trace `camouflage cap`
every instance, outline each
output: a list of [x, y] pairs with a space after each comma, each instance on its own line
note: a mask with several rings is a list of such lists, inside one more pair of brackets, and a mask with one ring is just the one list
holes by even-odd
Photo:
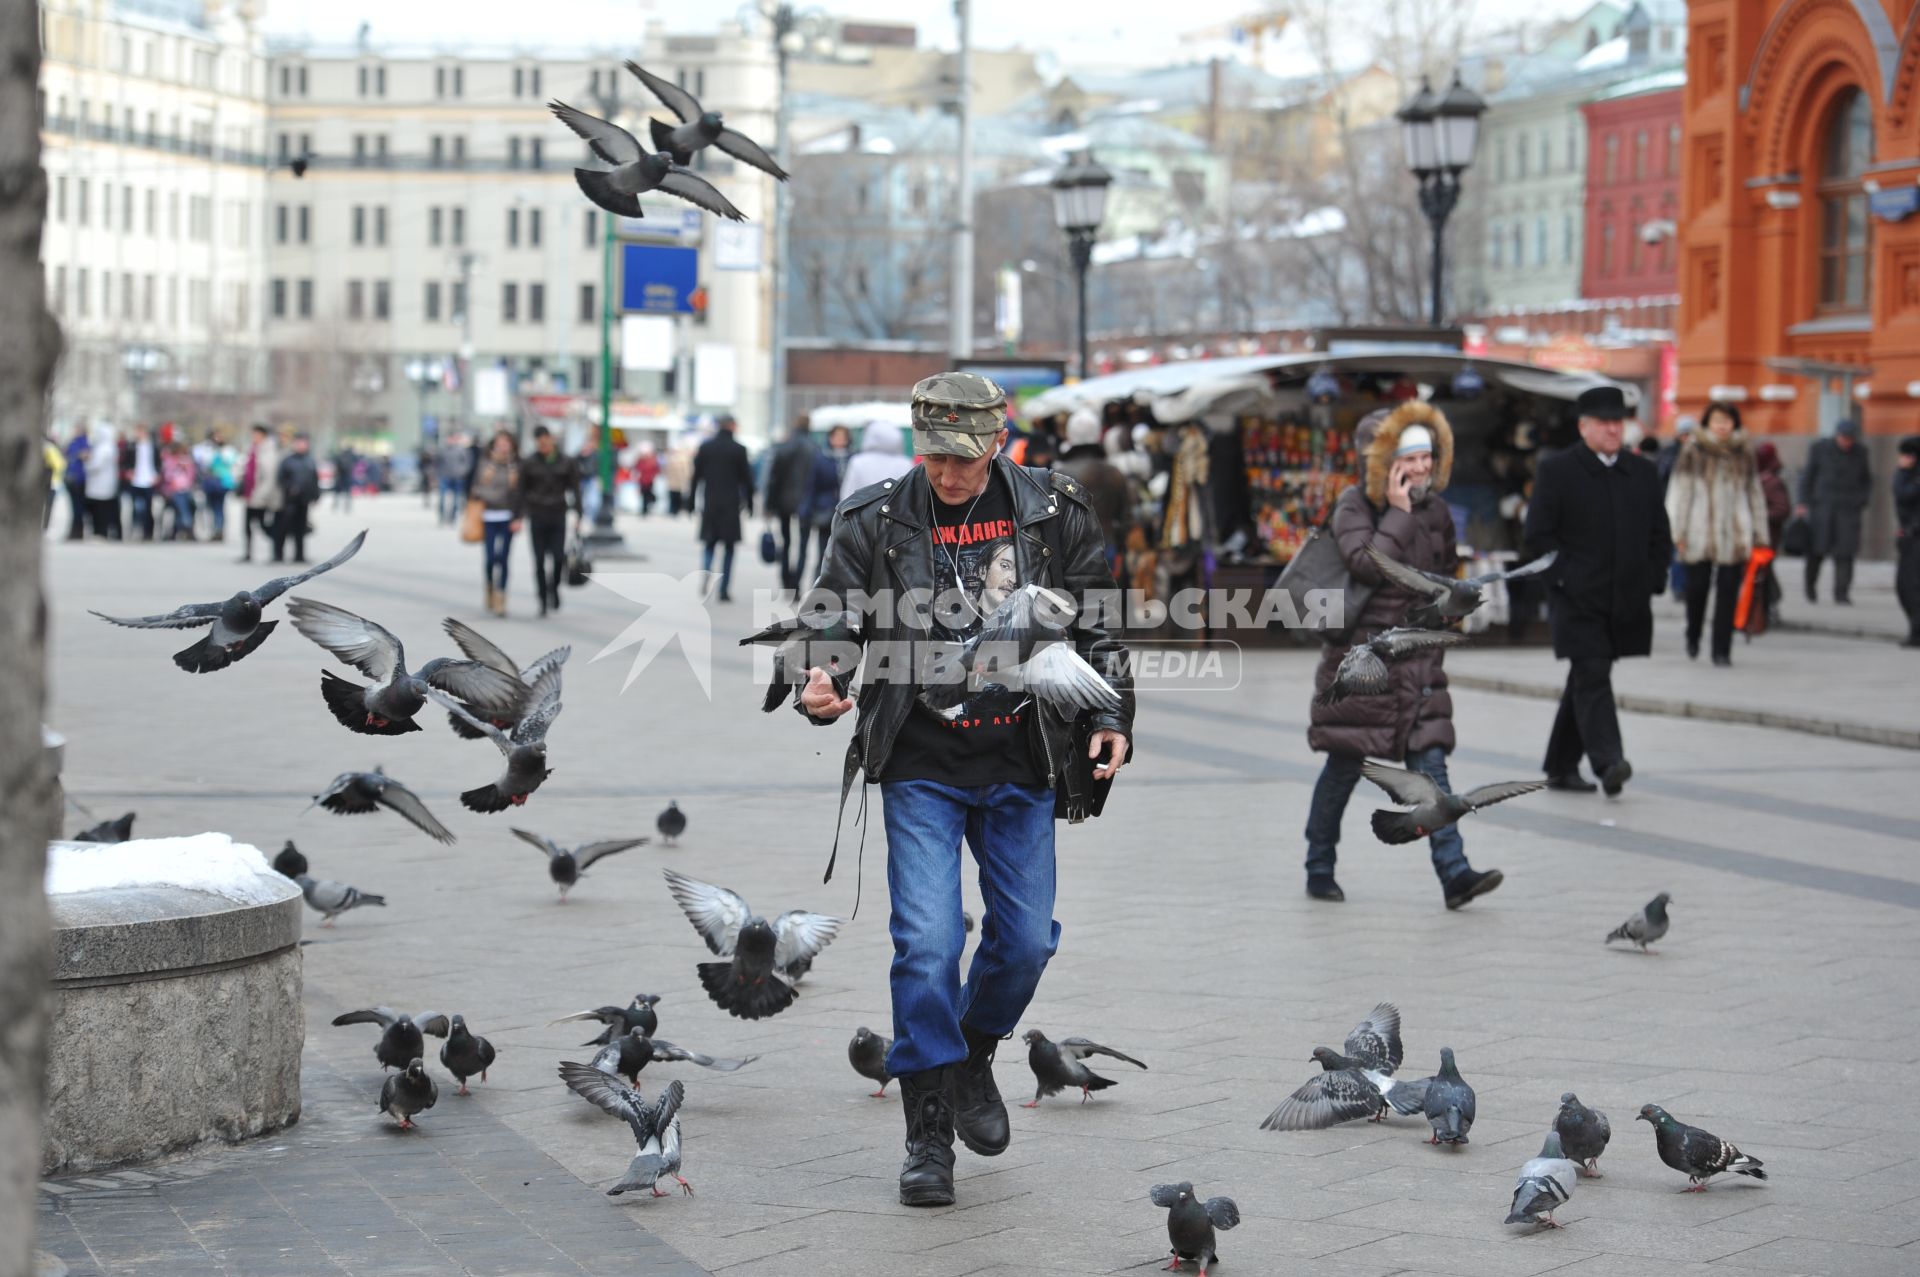
[[994, 382], [974, 372], [945, 372], [923, 379], [912, 388], [911, 409], [915, 452], [920, 455], [950, 455], [968, 458], [984, 457], [994, 451], [996, 435], [1005, 425], [1005, 395]]

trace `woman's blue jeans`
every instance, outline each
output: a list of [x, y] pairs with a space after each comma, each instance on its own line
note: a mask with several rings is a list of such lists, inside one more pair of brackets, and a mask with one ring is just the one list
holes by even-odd
[[[1306, 831], [1307, 851], [1305, 866], [1308, 876], [1332, 876], [1335, 871], [1343, 814], [1361, 774], [1362, 757], [1329, 753], [1312, 794]], [[1434, 832], [1429, 838], [1433, 868], [1442, 884], [1470, 867], [1457, 826], [1449, 825]], [[1407, 754], [1404, 766], [1432, 777], [1444, 792], [1450, 792], [1445, 751], [1437, 745]], [[1392, 805], [1383, 792], [1379, 794], [1382, 807]]]

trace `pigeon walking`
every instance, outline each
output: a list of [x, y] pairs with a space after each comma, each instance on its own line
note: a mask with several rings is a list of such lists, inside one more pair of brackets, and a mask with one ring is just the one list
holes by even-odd
[[661, 148], [650, 153], [624, 128], [555, 100], [548, 104], [551, 112], [587, 143], [596, 156], [615, 167], [609, 170], [577, 168], [573, 171], [581, 191], [596, 205], [618, 215], [638, 219], [644, 216], [638, 195], [656, 190], [733, 221], [747, 219], [717, 188]]
[[1670, 894], [1662, 891], [1645, 906], [1608, 934], [1605, 943], [1610, 944], [1616, 940], [1627, 940], [1633, 942], [1644, 952], [1652, 952], [1648, 946], [1664, 937], [1670, 927], [1667, 909], [1672, 900]]
[[470, 1095], [467, 1078], [477, 1075], [485, 1082], [486, 1074], [496, 1057], [496, 1050], [487, 1038], [472, 1034], [462, 1015], [455, 1014], [451, 1017], [450, 1030], [440, 1052], [440, 1061], [460, 1084], [456, 1095], [465, 1096]]
[[300, 885], [305, 902], [323, 916], [323, 928], [331, 928], [336, 917], [343, 913], [362, 906], [386, 906], [386, 901], [383, 895], [364, 892], [353, 886], [329, 880], [317, 880], [303, 873], [293, 879]]
[[1409, 1101], [1403, 1093], [1414, 1083], [1397, 1083], [1392, 1076], [1403, 1060], [1399, 1012], [1393, 1004], [1382, 1002], [1348, 1033], [1343, 1045], [1344, 1054], [1321, 1046], [1310, 1055], [1323, 1069], [1282, 1101], [1260, 1126], [1267, 1130], [1317, 1130], [1364, 1117], [1374, 1121], [1385, 1117], [1389, 1106], [1386, 1096], [1389, 1091], [1402, 1091], [1401, 1102], [1413, 1105], [1401, 1111], [1418, 1112], [1418, 1100]]
[[891, 1039], [875, 1034], [865, 1026], [858, 1027], [848, 1046], [849, 1061], [856, 1073], [878, 1083], [879, 1089], [871, 1094], [871, 1098], [886, 1099], [886, 1089], [893, 1076], [887, 1069], [887, 1059], [892, 1043]]
[[1468, 641], [1465, 635], [1452, 631], [1397, 627], [1382, 632], [1363, 643], [1354, 644], [1339, 664], [1332, 682], [1315, 697], [1315, 703], [1324, 706], [1338, 703], [1350, 697], [1383, 695], [1392, 689], [1389, 665], [1428, 651], [1460, 645]]
[[589, 1066], [611, 1075], [625, 1076], [633, 1085], [638, 1085], [638, 1074], [650, 1063], [689, 1062], [719, 1072], [734, 1072], [758, 1059], [758, 1054], [740, 1058], [716, 1057], [679, 1047], [663, 1039], [652, 1038], [643, 1030], [636, 1028], [623, 1035], [615, 1038], [593, 1056]]
[[169, 614], [134, 618], [113, 617], [99, 612], [91, 613], [115, 625], [134, 628], [160, 628], [181, 629], [211, 626], [210, 632], [198, 642], [173, 655], [174, 663], [187, 672], [204, 673], [224, 669], [255, 651], [277, 626], [278, 622], [261, 620], [263, 609], [288, 590], [329, 571], [351, 559], [363, 545], [367, 532], [362, 531], [338, 553], [298, 574], [272, 580], [257, 589], [240, 591], [223, 602], [182, 605]]
[[421, 730], [414, 717], [425, 705], [428, 692], [435, 688], [459, 698], [470, 711], [490, 717], [517, 721], [528, 694], [517, 678], [475, 661], [436, 657], [413, 674], [407, 670], [403, 645], [395, 635], [376, 623], [332, 605], [305, 598], [293, 598], [287, 610], [298, 631], [374, 681], [366, 687], [323, 669], [321, 691], [330, 711], [341, 725], [361, 734], [396, 735]]
[[455, 837], [431, 813], [416, 795], [399, 782], [389, 779], [377, 766], [372, 772], [346, 772], [334, 779], [326, 790], [314, 798], [314, 804], [337, 814], [359, 814], [373, 811], [379, 805], [394, 811], [443, 844], [451, 844]]
[[276, 854], [271, 866], [278, 872], [290, 879], [296, 879], [309, 872], [309, 865], [306, 857], [296, 847], [293, 841], [288, 839], [280, 852]]
[[647, 71], [629, 59], [623, 64], [682, 122], [677, 126], [669, 126], [657, 120], [649, 120], [651, 139], [655, 149], [669, 153], [676, 164], [690, 165], [695, 151], [711, 146], [781, 181], [788, 180], [789, 174], [754, 141], [738, 131], [724, 125], [722, 112], [703, 110], [696, 97], [677, 84]]
[[1666, 1165], [1688, 1175], [1691, 1186], [1682, 1192], [1705, 1191], [1709, 1179], [1726, 1171], [1764, 1181], [1768, 1178], [1761, 1161], [1740, 1151], [1736, 1146], [1702, 1129], [1679, 1122], [1658, 1105], [1648, 1103], [1640, 1111], [1637, 1118], [1653, 1124], [1659, 1156]]
[[993, 683], [1015, 691], [1025, 691], [1072, 714], [1085, 710], [1112, 710], [1121, 704], [1120, 694], [1074, 647], [1067, 634], [1078, 608], [1066, 594], [1030, 582], [1009, 594], [982, 622], [980, 630], [963, 645], [954, 666], [957, 677], [923, 687], [919, 697], [934, 710], [944, 712], [959, 709], [983, 684]]
[[757, 645], [774, 646], [773, 673], [761, 705], [768, 714], [778, 709], [790, 693], [805, 687], [810, 669], [818, 668], [826, 672], [838, 697], [846, 699], [863, 653], [859, 612], [812, 609], [788, 619], [778, 620], [738, 642], [740, 646]]
[[1385, 791], [1394, 802], [1413, 809], [1409, 811], [1376, 810], [1371, 816], [1372, 829], [1382, 841], [1393, 846], [1415, 841], [1453, 824], [1468, 813], [1544, 788], [1545, 780], [1500, 782], [1482, 786], [1463, 794], [1442, 791], [1437, 782], [1422, 772], [1391, 767], [1368, 760], [1362, 763], [1361, 774]]
[[573, 849], [564, 848], [541, 835], [513, 827], [510, 831], [520, 839], [538, 848], [547, 856], [549, 875], [558, 886], [560, 903], [565, 904], [569, 891], [594, 863], [607, 856], [645, 844], [651, 840], [645, 837], [590, 842]]
[[437, 1086], [425, 1071], [422, 1059], [416, 1056], [402, 1066], [402, 1072], [386, 1078], [381, 1089], [378, 1111], [394, 1116], [402, 1130], [414, 1130], [413, 1116], [433, 1107], [437, 1101]]
[[1577, 1181], [1577, 1164], [1564, 1154], [1561, 1137], [1550, 1131], [1545, 1138], [1540, 1154], [1522, 1165], [1509, 1212], [1503, 1223], [1539, 1225], [1551, 1228], [1562, 1227], [1552, 1218], [1552, 1212], [1568, 1201]]
[[675, 801], [670, 801], [667, 808], [658, 815], [656, 822], [656, 828], [667, 845], [672, 845], [687, 827], [687, 818]]
[[488, 721], [476, 717], [455, 701], [430, 687], [426, 695], [493, 741], [505, 759], [504, 771], [494, 782], [461, 792], [461, 803], [471, 811], [493, 814], [524, 803], [552, 772], [548, 769], [546, 735], [561, 711], [560, 690], [561, 667], [555, 665], [544, 672], [532, 690], [533, 701], [508, 734]]
[[1195, 1262], [1201, 1277], [1206, 1277], [1208, 1266], [1218, 1262], [1215, 1232], [1232, 1230], [1240, 1221], [1238, 1208], [1231, 1198], [1219, 1196], [1200, 1202], [1190, 1182], [1155, 1185], [1150, 1192], [1150, 1200], [1156, 1205], [1169, 1209], [1167, 1223], [1172, 1259], [1165, 1270], [1177, 1271], [1184, 1262]]
[[684, 1085], [677, 1079], [667, 1084], [656, 1101], [649, 1105], [638, 1090], [585, 1064], [561, 1062], [558, 1072], [569, 1089], [599, 1108], [624, 1120], [633, 1131], [638, 1148], [621, 1179], [607, 1193], [614, 1196], [645, 1189], [655, 1197], [668, 1196], [656, 1186], [661, 1176], [672, 1176], [689, 1196], [693, 1187], [682, 1177], [681, 1128], [677, 1114], [684, 1098]]
[[[524, 705], [530, 706], [536, 703], [532, 695], [536, 683], [547, 670], [565, 664], [571, 653], [570, 645], [551, 650], [524, 667], [518, 666], [495, 644], [457, 618], [443, 618], [443, 628], [467, 658], [514, 678], [528, 691]], [[448, 718], [450, 728], [463, 739], [480, 740], [485, 735], [450, 711]], [[508, 731], [515, 725], [513, 719], [490, 719], [495, 727]]]
[[660, 994], [635, 994], [631, 1004], [625, 1008], [609, 1005], [564, 1016], [550, 1022], [548, 1027], [568, 1022], [584, 1020], [596, 1020], [607, 1026], [598, 1037], [582, 1045], [604, 1045], [616, 1037], [638, 1028], [650, 1037], [658, 1028], [658, 1017], [653, 1008], [660, 1000]]
[[440, 1012], [424, 1011], [410, 1016], [382, 1006], [346, 1012], [331, 1021], [337, 1027], [366, 1023], [381, 1025], [382, 1033], [373, 1051], [383, 1068], [406, 1068], [408, 1061], [424, 1057], [424, 1033], [446, 1038], [450, 1030], [449, 1018]]
[[130, 811], [115, 819], [101, 822], [74, 835], [69, 841], [82, 843], [111, 844], [125, 843], [131, 839], [136, 813]]
[[1605, 1150], [1610, 1139], [1610, 1125], [1605, 1114], [1582, 1104], [1572, 1091], [1561, 1096], [1561, 1107], [1552, 1128], [1558, 1136], [1565, 1155], [1576, 1162], [1582, 1176], [1597, 1178], [1603, 1177], [1597, 1166], [1597, 1159]]
[[675, 899], [713, 953], [730, 961], [697, 963], [697, 972], [712, 1001], [735, 1017], [758, 1020], [775, 1014], [793, 1003], [797, 981], [810, 969], [813, 959], [835, 938], [842, 920], [802, 910], [789, 910], [770, 921], [752, 912], [745, 899], [727, 888], [695, 880], [670, 869], [663, 871]]
[[1427, 1144], [1463, 1145], [1469, 1143], [1468, 1134], [1474, 1121], [1476, 1104], [1474, 1091], [1462, 1078], [1457, 1068], [1453, 1051], [1449, 1046], [1441, 1049], [1441, 1068], [1435, 1076], [1426, 1080], [1420, 1111], [1425, 1115], [1431, 1126], [1433, 1133]]
[[1556, 550], [1517, 568], [1498, 570], [1464, 578], [1445, 576], [1412, 567], [1392, 559], [1373, 546], [1368, 546], [1368, 553], [1387, 582], [1422, 599], [1408, 614], [1407, 624], [1419, 628], [1436, 627], [1468, 615], [1479, 608], [1485, 600], [1485, 588], [1493, 583], [1531, 577], [1547, 570], [1558, 559]]
[[1057, 1043], [1048, 1040], [1040, 1030], [1032, 1029], [1022, 1035], [1029, 1048], [1028, 1062], [1037, 1080], [1036, 1097], [1020, 1107], [1035, 1108], [1043, 1097], [1056, 1094], [1070, 1086], [1083, 1090], [1083, 1105], [1093, 1092], [1117, 1085], [1113, 1080], [1095, 1074], [1081, 1062], [1092, 1055], [1104, 1055], [1124, 1061], [1146, 1071], [1148, 1066], [1143, 1062], [1116, 1050], [1078, 1036], [1066, 1038]]

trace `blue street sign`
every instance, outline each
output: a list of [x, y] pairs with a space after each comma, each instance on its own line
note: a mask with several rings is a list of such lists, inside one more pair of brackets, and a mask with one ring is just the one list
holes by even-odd
[[1920, 187], [1907, 185], [1872, 192], [1869, 196], [1869, 206], [1873, 215], [1886, 222], [1900, 222], [1920, 209]]
[[621, 245], [622, 271], [620, 309], [628, 313], [690, 313], [693, 309], [691, 297], [698, 284], [698, 249], [675, 246], [627, 243]]

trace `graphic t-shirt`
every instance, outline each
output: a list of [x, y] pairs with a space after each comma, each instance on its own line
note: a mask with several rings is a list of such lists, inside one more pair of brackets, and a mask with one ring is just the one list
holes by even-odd
[[[1003, 783], [1042, 784], [1045, 778], [1030, 753], [1027, 718], [1035, 709], [1028, 695], [987, 684], [954, 709], [934, 710], [918, 695], [898, 733], [883, 780], [926, 779], [962, 787]], [[933, 577], [932, 639], [957, 646], [980, 631], [982, 620], [1019, 585], [1013, 500], [996, 476], [976, 501], [953, 507], [932, 496]]]

